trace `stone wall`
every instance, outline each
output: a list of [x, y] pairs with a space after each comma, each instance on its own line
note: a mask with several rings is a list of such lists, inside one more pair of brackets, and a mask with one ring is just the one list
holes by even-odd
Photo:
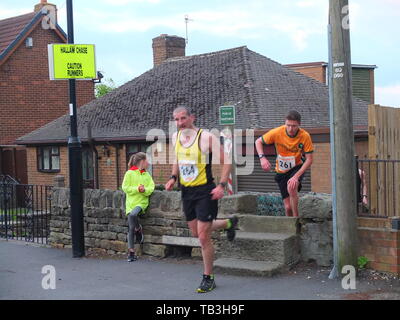
[[330, 266], [333, 262], [333, 236], [332, 232], [333, 228], [332, 221], [332, 200], [331, 195], [323, 194], [309, 193], [299, 199], [299, 216], [301, 259], [303, 261], [314, 261], [321, 266]]
[[[141, 248], [143, 253], [158, 256], [167, 256], [182, 248], [192, 248], [191, 256], [201, 256], [200, 247], [198, 239], [192, 237], [181, 212], [180, 192], [155, 191], [151, 197], [149, 207], [145, 215], [141, 219], [145, 236], [145, 243]], [[125, 195], [122, 191], [100, 190], [85, 189], [84, 194], [84, 211], [85, 245], [87, 250], [111, 254], [120, 253], [124, 255], [127, 251], [127, 238], [128, 226], [125, 214]], [[303, 261], [315, 260], [319, 265], [330, 265], [332, 258], [332, 226], [331, 199], [329, 195], [317, 194], [310, 193], [300, 198], [299, 205], [300, 214], [299, 225], [299, 237], [301, 245], [301, 257]], [[55, 188], [53, 193], [52, 206], [52, 216], [50, 224], [50, 244], [56, 247], [71, 247], [70, 213], [69, 202], [69, 189], [63, 188]], [[260, 210], [257, 199], [265, 194], [240, 194], [224, 198], [219, 203], [219, 218], [235, 213], [255, 215], [266, 215], [270, 213]], [[221, 233], [213, 232], [214, 240], [220, 239]]]
[[[84, 216], [85, 244], [86, 250], [102, 253], [114, 254], [127, 252], [127, 239], [128, 225], [125, 213], [125, 194], [121, 191], [84, 189]], [[181, 213], [180, 194], [176, 192], [168, 192], [155, 191], [151, 198], [150, 207], [140, 221], [143, 226], [145, 237], [145, 243], [142, 248], [143, 253], [159, 256], [166, 256], [176, 237], [190, 238], [190, 233], [186, 223], [182, 218]], [[56, 247], [71, 247], [70, 212], [69, 203], [69, 189], [63, 188], [55, 188], [53, 193], [52, 206], [52, 218], [50, 224], [50, 232], [49, 243]], [[198, 244], [192, 240], [195, 248]]]
[[[327, 194], [321, 194], [310, 192], [299, 197], [299, 208], [298, 231], [301, 254], [301, 261], [309, 262], [314, 261], [321, 266], [330, 266], [333, 262], [332, 205], [331, 195]], [[280, 216], [284, 215], [284, 209], [280, 195], [275, 193], [263, 194], [255, 193], [247, 194], [243, 194], [222, 198], [220, 211], [232, 209], [230, 210], [235, 213], [274, 216]]]

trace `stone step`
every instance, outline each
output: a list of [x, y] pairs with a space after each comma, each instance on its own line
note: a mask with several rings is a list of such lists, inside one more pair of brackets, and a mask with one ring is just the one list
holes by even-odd
[[217, 243], [217, 256], [223, 258], [234, 258], [247, 260], [266, 261], [276, 262], [287, 265], [297, 263], [299, 256], [299, 243], [298, 238], [295, 234], [277, 233], [261, 233], [237, 231], [235, 240], [231, 242], [225, 239], [222, 240]]
[[297, 234], [298, 218], [290, 217], [261, 216], [255, 215], [238, 215], [239, 221], [238, 226], [241, 231], [253, 232], [286, 233]]
[[288, 268], [284, 265], [276, 262], [260, 261], [239, 259], [229, 258], [220, 258], [214, 261], [214, 271], [229, 274], [235, 275], [258, 276], [263, 276], [270, 277]]

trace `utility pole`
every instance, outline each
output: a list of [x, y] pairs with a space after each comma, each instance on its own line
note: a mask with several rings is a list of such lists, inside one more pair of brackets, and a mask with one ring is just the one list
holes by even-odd
[[354, 154], [354, 137], [352, 113], [352, 73], [350, 46], [349, 17], [349, 11], [348, 0], [329, 0], [329, 24], [328, 28], [329, 38], [329, 90], [331, 138], [332, 188], [333, 212], [334, 263], [334, 267], [329, 278], [336, 278], [345, 265], [357, 266], [358, 243], [357, 226], [356, 167]]
[[[71, 222], [72, 244], [73, 257], [77, 258], [85, 256], [84, 237], [83, 206], [82, 170], [82, 160], [81, 143], [78, 136], [77, 127], [76, 86], [76, 79], [69, 79], [69, 98], [70, 102], [69, 106], [70, 112], [70, 129], [71, 135], [68, 140], [69, 162], [69, 180], [70, 186]], [[67, 17], [68, 39], [68, 44], [74, 44], [73, 17], [73, 11], [72, 0], [67, 0]]]

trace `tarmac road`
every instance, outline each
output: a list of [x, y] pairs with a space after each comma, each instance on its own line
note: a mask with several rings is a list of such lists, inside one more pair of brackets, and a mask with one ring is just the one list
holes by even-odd
[[[209, 293], [199, 294], [194, 291], [201, 282], [202, 268], [202, 261], [167, 259], [154, 259], [144, 257], [135, 262], [129, 263], [122, 257], [118, 259], [82, 258], [72, 258], [71, 249], [57, 249], [15, 241], [0, 240], [0, 300], [170, 300], [285, 300], [368, 299], [400, 299], [400, 290], [381, 282], [357, 281], [357, 290], [344, 290], [341, 285], [341, 279], [328, 280], [329, 269], [296, 270], [269, 278], [224, 275], [216, 274], [217, 289]], [[42, 274], [42, 268], [47, 265], [53, 266], [55, 270], [55, 289], [43, 289], [42, 282], [49, 273]]]

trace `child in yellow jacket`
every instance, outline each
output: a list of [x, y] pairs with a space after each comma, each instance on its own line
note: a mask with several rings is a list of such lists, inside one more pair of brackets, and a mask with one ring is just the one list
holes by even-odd
[[126, 213], [128, 220], [129, 229], [128, 230], [128, 262], [137, 261], [137, 256], [134, 248], [135, 240], [135, 236], [138, 243], [143, 243], [144, 238], [142, 228], [139, 222], [138, 216], [144, 213], [149, 203], [149, 197], [153, 192], [155, 187], [154, 182], [150, 174], [146, 170], [149, 164], [147, 160], [146, 154], [142, 152], [139, 152], [131, 156], [128, 165], [129, 169], [125, 174], [122, 186], [122, 190], [126, 193]]

